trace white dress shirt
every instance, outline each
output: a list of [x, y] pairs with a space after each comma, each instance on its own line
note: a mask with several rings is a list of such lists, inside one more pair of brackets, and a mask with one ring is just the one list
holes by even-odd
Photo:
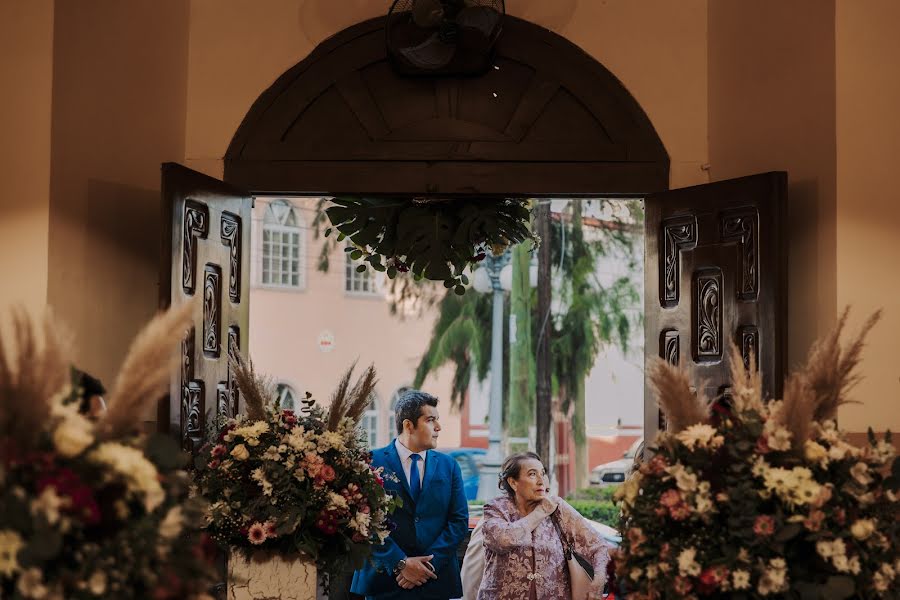
[[[413, 452], [402, 444], [398, 438], [395, 444], [408, 484], [411, 482], [410, 478], [412, 461], [411, 456]], [[417, 453], [422, 458], [419, 462], [418, 469], [420, 488], [421, 491], [424, 478], [427, 450]]]

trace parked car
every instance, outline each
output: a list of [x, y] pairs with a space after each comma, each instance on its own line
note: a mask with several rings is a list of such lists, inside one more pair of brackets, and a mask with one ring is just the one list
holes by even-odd
[[636, 455], [642, 453], [643, 449], [643, 438], [639, 438], [633, 443], [623, 455], [623, 458], [596, 466], [592, 469], [590, 479], [590, 485], [595, 486], [604, 487], [617, 485], [623, 483], [630, 474], [634, 464]]
[[464, 484], [464, 488], [467, 501], [471, 501], [476, 499], [478, 491], [479, 477], [479, 467], [487, 451], [482, 448], [456, 448], [447, 450], [440, 451], [451, 456], [456, 460], [460, 467]]

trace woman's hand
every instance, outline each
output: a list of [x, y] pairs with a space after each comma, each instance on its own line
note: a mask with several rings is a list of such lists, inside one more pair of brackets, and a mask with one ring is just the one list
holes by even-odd
[[545, 496], [545, 497], [541, 499], [539, 506], [549, 515], [556, 511], [558, 507], [558, 501], [549, 496]]

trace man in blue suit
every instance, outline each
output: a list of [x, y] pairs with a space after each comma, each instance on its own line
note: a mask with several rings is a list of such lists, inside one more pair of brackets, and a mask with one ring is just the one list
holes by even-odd
[[397, 526], [383, 545], [377, 546], [370, 561], [354, 574], [351, 591], [373, 600], [402, 600], [413, 599], [446, 600], [463, 596], [456, 551], [468, 529], [468, 509], [460, 468], [454, 459], [435, 450], [440, 429], [437, 398], [417, 390], [409, 390], [400, 397], [395, 408], [398, 437], [387, 446], [373, 451], [373, 466], [384, 467], [384, 483], [386, 490], [402, 498], [403, 506], [395, 511], [391, 517]]

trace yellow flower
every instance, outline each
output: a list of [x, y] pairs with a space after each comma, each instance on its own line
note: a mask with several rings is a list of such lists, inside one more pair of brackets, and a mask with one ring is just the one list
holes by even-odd
[[249, 458], [249, 452], [244, 444], [239, 444], [233, 448], [230, 455], [237, 460], [243, 461]]
[[10, 577], [20, 569], [17, 559], [17, 554], [24, 545], [22, 538], [17, 532], [10, 530], [0, 530], [0, 573], [8, 577]]
[[828, 451], [823, 446], [812, 440], [806, 440], [804, 447], [804, 454], [806, 459], [813, 463], [817, 463], [823, 468], [827, 466], [829, 462]]
[[850, 530], [852, 535], [859, 540], [865, 540], [873, 534], [875, 530], [875, 524], [873, 520], [869, 519], [859, 519], [852, 524]]

